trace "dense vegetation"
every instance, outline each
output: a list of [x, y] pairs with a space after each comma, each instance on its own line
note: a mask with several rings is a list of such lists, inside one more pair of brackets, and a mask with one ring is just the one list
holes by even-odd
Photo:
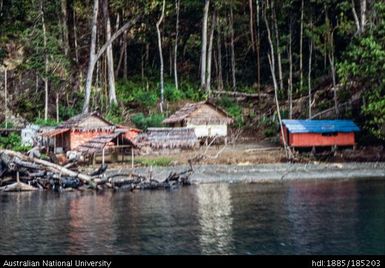
[[[276, 95], [281, 105], [281, 115], [285, 118], [327, 117], [332, 118], [354, 118], [370, 137], [385, 140], [385, 2], [372, 0], [251, 0], [247, 1], [235, 0], [69, 0], [0, 0], [0, 67], [2, 111], [0, 122], [10, 121], [10, 115], [20, 115], [30, 121], [51, 125], [83, 111], [100, 110], [110, 120], [117, 123], [130, 121], [141, 128], [160, 125], [162, 120], [187, 100], [198, 101], [212, 97], [235, 118], [237, 128], [249, 125], [262, 127], [266, 136], [275, 135], [272, 129], [278, 111], [272, 99]], [[237, 100], [228, 96], [217, 97], [216, 92], [221, 90], [272, 95], [267, 101], [259, 98]]]

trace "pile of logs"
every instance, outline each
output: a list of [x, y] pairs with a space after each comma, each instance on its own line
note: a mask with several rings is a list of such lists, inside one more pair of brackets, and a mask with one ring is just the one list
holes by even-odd
[[122, 189], [138, 190], [153, 189], [167, 189], [191, 184], [189, 179], [193, 172], [192, 165], [186, 170], [178, 173], [173, 172], [165, 179], [161, 181], [141, 175], [132, 173], [128, 173], [122, 174], [120, 173], [108, 176], [104, 175], [108, 165], [103, 165], [96, 171], [90, 174], [84, 174], [73, 169], [73, 163], [63, 166], [41, 159], [32, 157], [16, 152], [8, 150], [0, 150], [0, 191], [10, 192], [11, 191], [31, 191], [42, 190], [65, 191], [74, 189], [81, 190], [85, 190], [89, 189], [98, 190], [111, 189], [115, 190]]

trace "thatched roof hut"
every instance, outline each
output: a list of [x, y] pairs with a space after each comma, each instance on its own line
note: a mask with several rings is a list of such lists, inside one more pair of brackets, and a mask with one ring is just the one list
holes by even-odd
[[199, 138], [214, 137], [214, 136], [225, 137], [227, 136], [227, 126], [233, 123], [233, 118], [224, 110], [208, 101], [204, 101], [196, 103], [189, 103], [184, 106], [162, 122], [168, 126], [175, 127], [184, 127], [193, 128], [197, 137]]
[[164, 149], [175, 149], [180, 148], [184, 149], [191, 148], [198, 146], [199, 143], [194, 131], [194, 129], [190, 128], [149, 128], [146, 133], [139, 134], [136, 141], [140, 147], [144, 147], [148, 146], [155, 150]]
[[203, 102], [192, 103], [188, 103], [169, 117], [162, 122], [165, 124], [170, 125], [179, 124], [182, 126], [188, 124], [188, 123], [197, 125], [208, 124], [229, 124], [233, 123], [232, 117], [224, 110], [208, 101], [201, 101]]

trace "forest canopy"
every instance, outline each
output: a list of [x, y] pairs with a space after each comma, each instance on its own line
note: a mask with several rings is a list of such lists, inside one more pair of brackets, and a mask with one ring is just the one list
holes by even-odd
[[[351, 118], [360, 124], [368, 136], [385, 141], [385, 2], [372, 0], [221, 0], [0, 0], [0, 98], [5, 103], [0, 121], [7, 124], [11, 114], [20, 115], [30, 121], [52, 123], [64, 120], [78, 113], [98, 110], [115, 122], [130, 121], [145, 127], [158, 125], [181, 102], [214, 98], [235, 118], [237, 127], [264, 123], [269, 116], [273, 121], [278, 114], [284, 118]], [[237, 92], [238, 99], [218, 93], [218, 91]], [[260, 96], [252, 99], [239, 98], [243, 94]], [[245, 114], [245, 107], [254, 112]]]

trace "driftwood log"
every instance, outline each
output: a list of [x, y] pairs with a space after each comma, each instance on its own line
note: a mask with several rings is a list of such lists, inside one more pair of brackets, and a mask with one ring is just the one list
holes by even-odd
[[125, 173], [119, 172], [109, 176], [104, 175], [109, 166], [103, 164], [95, 171], [88, 175], [69, 169], [69, 166], [63, 166], [41, 159], [28, 156], [21, 153], [8, 150], [0, 150], [0, 187], [0, 191], [32, 191], [42, 189], [49, 189], [57, 191], [74, 189], [78, 189], [82, 191], [88, 189], [102, 190], [106, 188], [110, 188], [116, 190], [120, 188], [128, 189], [132, 190], [137, 189], [161, 189], [174, 188], [180, 185], [190, 185], [189, 179], [193, 171], [192, 164], [187, 170], [177, 173], [172, 171], [167, 178], [163, 180], [158, 180], [146, 176], [133, 173]]

